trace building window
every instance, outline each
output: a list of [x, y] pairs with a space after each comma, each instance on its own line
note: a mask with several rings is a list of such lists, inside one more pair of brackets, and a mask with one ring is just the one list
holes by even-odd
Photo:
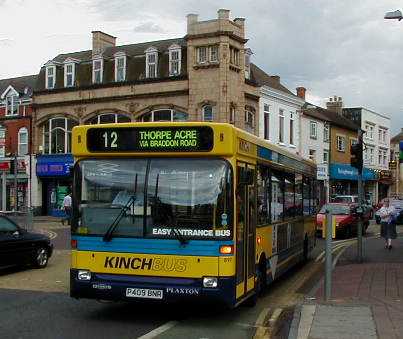
[[94, 84], [98, 84], [102, 83], [103, 79], [103, 59], [95, 59], [97, 60], [93, 60], [93, 76], [92, 74], [93, 79], [92, 79]]
[[120, 56], [116, 56], [115, 59], [115, 81], [118, 82], [122, 82], [126, 80], [126, 56], [124, 55]]
[[386, 142], [387, 139], [387, 130], [385, 129], [383, 129], [383, 135], [382, 140], [385, 144], [387, 141]]
[[281, 108], [279, 111], [279, 143], [284, 143], [284, 112]]
[[313, 139], [317, 139], [317, 122], [314, 121], [310, 121], [310, 138]]
[[131, 122], [130, 118], [122, 114], [116, 113], [104, 113], [98, 115], [87, 121], [87, 123], [92, 124], [98, 124], [117, 123], [126, 123]]
[[264, 138], [267, 140], [271, 139], [270, 138], [270, 106], [266, 104], [264, 106]]
[[0, 125], [0, 157], [5, 157], [5, 145], [6, 131], [5, 127]]
[[253, 129], [255, 126], [255, 114], [251, 108], [245, 108], [245, 122], [246, 126]]
[[232, 47], [230, 47], [230, 62], [232, 65], [239, 66], [239, 53], [240, 55], [239, 49]]
[[366, 138], [371, 139], [369, 140], [373, 140], [374, 126], [369, 124], [366, 124], [365, 126], [366, 134]]
[[219, 50], [217, 45], [212, 45], [214, 46], [210, 46], [210, 62], [218, 62], [219, 60], [218, 52]]
[[70, 87], [74, 86], [75, 76], [75, 64], [73, 63], [69, 63], [64, 65], [64, 86], [66, 87]]
[[337, 151], [341, 152], [345, 152], [345, 137], [343, 136], [338, 136], [336, 137], [337, 145]]
[[173, 122], [186, 121], [188, 120], [188, 114], [184, 112], [171, 109], [158, 109], [160, 110], [156, 110], [148, 112], [144, 114], [137, 119], [137, 121], [147, 122], [162, 121], [169, 121]]
[[316, 150], [310, 149], [309, 150], [309, 159], [312, 161], [316, 162]]
[[19, 111], [19, 99], [17, 95], [11, 94], [13, 95], [8, 95], [6, 98], [6, 116], [18, 115]]
[[356, 144], [357, 144], [358, 140], [354, 138], [350, 138], [350, 146], [352, 146]]
[[324, 150], [323, 153], [323, 163], [325, 163], [325, 164], [329, 162], [329, 152], [326, 150]]
[[202, 64], [206, 63], [207, 61], [207, 53], [208, 47], [206, 46], [199, 46], [201, 47], [197, 47], [196, 53], [197, 57], [197, 63]]
[[175, 76], [180, 74], [181, 70], [181, 49], [173, 49], [169, 51], [169, 72], [170, 76]]
[[146, 52], [146, 77], [149, 78], [156, 78], [157, 76], [157, 66], [158, 58], [156, 50], [151, 52]]
[[294, 145], [294, 120], [293, 113], [290, 113], [290, 126], [289, 137], [289, 141], [290, 145]]
[[18, 155], [21, 156], [28, 154], [28, 132], [27, 128], [23, 127], [24, 128], [20, 128], [18, 132]]
[[56, 77], [56, 66], [47, 66], [46, 69], [46, 89], [52, 89], [55, 87]]
[[329, 142], [330, 135], [329, 131], [330, 132], [329, 126], [330, 125], [326, 124], [324, 126], [324, 134], [323, 132], [324, 138], [324, 142]]
[[235, 123], [235, 119], [236, 111], [235, 107], [231, 106], [230, 109], [230, 123], [233, 124]]
[[374, 148], [370, 147], [367, 146], [365, 152], [365, 162], [370, 165], [373, 165], [374, 163]]
[[203, 121], [213, 121], [213, 109], [211, 105], [206, 105], [202, 107], [202, 109]]
[[44, 153], [48, 154], [67, 153], [71, 152], [71, 134], [72, 128], [79, 124], [72, 119], [61, 117], [49, 119], [43, 126], [43, 145]]

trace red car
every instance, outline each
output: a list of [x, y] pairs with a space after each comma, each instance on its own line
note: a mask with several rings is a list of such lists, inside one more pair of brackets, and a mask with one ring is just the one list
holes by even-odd
[[[343, 236], [348, 238], [357, 233], [359, 216], [357, 215], [356, 210], [358, 206], [357, 204], [337, 203], [330, 203], [324, 205], [321, 209], [317, 215], [316, 226], [317, 232], [322, 236], [322, 230], [323, 222], [325, 218], [326, 210], [329, 210], [336, 219], [336, 238]], [[369, 221], [370, 217], [368, 212], [364, 216], [364, 228], [363, 232], [364, 234], [369, 225]]]

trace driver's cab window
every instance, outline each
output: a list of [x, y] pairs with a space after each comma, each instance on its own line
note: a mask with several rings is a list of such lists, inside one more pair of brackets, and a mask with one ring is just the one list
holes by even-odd
[[3, 217], [0, 217], [0, 232], [13, 232], [18, 231], [18, 227], [10, 221], [7, 219]]

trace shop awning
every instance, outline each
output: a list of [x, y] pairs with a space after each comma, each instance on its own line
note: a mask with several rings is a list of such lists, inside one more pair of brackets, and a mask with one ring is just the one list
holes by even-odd
[[[350, 165], [348, 164], [340, 164], [336, 163], [334, 164], [330, 164], [330, 179], [342, 180], [346, 180], [357, 181], [358, 179], [358, 170]], [[372, 169], [364, 168], [363, 171], [363, 180], [366, 181], [376, 180], [378, 179], [376, 174]]]

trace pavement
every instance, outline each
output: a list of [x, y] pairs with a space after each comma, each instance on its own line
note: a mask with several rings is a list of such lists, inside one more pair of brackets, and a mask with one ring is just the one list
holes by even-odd
[[392, 339], [403, 338], [403, 227], [398, 227], [399, 238], [393, 241], [393, 250], [384, 250], [384, 240], [379, 238], [379, 226], [374, 224], [369, 227], [372, 234], [365, 238], [363, 243], [364, 253], [363, 263], [356, 263], [357, 246], [355, 241], [351, 246], [345, 248], [340, 255], [332, 274], [332, 285], [331, 298], [328, 302], [324, 300], [324, 282], [323, 277], [319, 282], [296, 309], [289, 334], [289, 339], [326, 339], [369, 338]]

